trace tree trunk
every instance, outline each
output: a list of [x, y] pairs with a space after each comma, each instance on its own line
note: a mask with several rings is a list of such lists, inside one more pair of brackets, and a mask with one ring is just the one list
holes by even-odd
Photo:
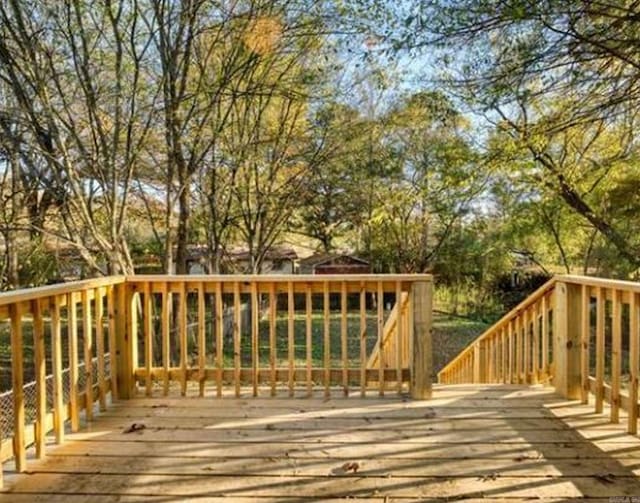
[[181, 190], [179, 200], [179, 208], [178, 223], [176, 237], [176, 274], [188, 274], [187, 260], [188, 249], [187, 251], [190, 217], [190, 212], [188, 187], [184, 180], [180, 180]]

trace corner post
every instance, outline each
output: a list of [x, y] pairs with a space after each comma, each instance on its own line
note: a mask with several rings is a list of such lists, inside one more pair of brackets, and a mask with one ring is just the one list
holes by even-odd
[[131, 290], [125, 282], [114, 286], [115, 304], [115, 310], [117, 374], [117, 379], [118, 397], [121, 399], [128, 399], [133, 397], [134, 377], [133, 359], [135, 336], [134, 332], [135, 328], [133, 321], [135, 313], [132, 306], [134, 297]]
[[558, 393], [569, 399], [579, 399], [581, 395], [581, 314], [582, 294], [580, 286], [558, 281], [555, 286], [554, 297], [555, 298], [553, 316], [553, 348], [554, 370], [553, 383]]
[[412, 346], [410, 376], [411, 374], [410, 391], [412, 399], [430, 399], [432, 395], [432, 310], [433, 285], [431, 281], [421, 281], [413, 284], [411, 290], [413, 317]]

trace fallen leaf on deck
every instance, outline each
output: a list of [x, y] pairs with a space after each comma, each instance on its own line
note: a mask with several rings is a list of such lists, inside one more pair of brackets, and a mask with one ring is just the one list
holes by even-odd
[[425, 418], [432, 418], [436, 416], [436, 414], [435, 410], [431, 409], [432, 410], [428, 410], [424, 415]]
[[347, 462], [342, 465], [331, 470], [331, 475], [343, 475], [351, 472], [355, 474], [359, 470], [360, 466], [358, 462]]
[[611, 473], [608, 473], [604, 474], [598, 474], [594, 476], [596, 479], [603, 483], [608, 484], [613, 484], [615, 481], [615, 475]]
[[140, 432], [146, 428], [146, 425], [142, 423], [132, 423], [129, 427], [124, 430], [123, 433], [126, 434], [136, 432]]
[[355, 462], [348, 462], [342, 465], [342, 469], [346, 472], [350, 472], [357, 473], [357, 472], [360, 467], [359, 463]]

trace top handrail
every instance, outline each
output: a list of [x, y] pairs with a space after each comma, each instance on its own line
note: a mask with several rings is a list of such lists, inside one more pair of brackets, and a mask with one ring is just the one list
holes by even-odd
[[640, 293], [640, 284], [639, 282], [624, 280], [618, 280], [588, 276], [572, 275], [561, 275], [556, 277], [558, 282], [559, 281], [566, 283], [590, 286], [594, 287], [611, 288], [630, 291]]
[[296, 283], [313, 282], [367, 282], [380, 281], [391, 282], [396, 281], [425, 282], [433, 282], [433, 275], [429, 274], [328, 274], [229, 274], [203, 275], [164, 275], [160, 274], [154, 275], [144, 274], [125, 277], [127, 282], [144, 282], [157, 280], [177, 282], [198, 282], [205, 281], [214, 282], [218, 281], [231, 282], [292, 282]]
[[0, 306], [4, 306], [17, 303], [26, 302], [46, 297], [52, 297], [77, 292], [83, 290], [115, 285], [121, 284], [126, 282], [128, 278], [125, 276], [109, 276], [105, 277], [101, 277], [43, 286], [37, 287], [23, 288], [16, 290], [0, 292]]
[[0, 292], [0, 306], [29, 301], [45, 297], [52, 297], [85, 290], [127, 283], [147, 282], [157, 280], [175, 282], [215, 282], [219, 281], [228, 282], [256, 282], [260, 283], [283, 282], [303, 283], [312, 282], [371, 282], [375, 281], [394, 282], [433, 282], [433, 276], [428, 274], [365, 274], [343, 275], [300, 275], [296, 274], [286, 275], [281, 274], [277, 275], [236, 275], [232, 274], [216, 275], [165, 275], [161, 274], [153, 275], [145, 274], [143, 275], [119, 275], [93, 278], [43, 286], [24, 288], [4, 292]]

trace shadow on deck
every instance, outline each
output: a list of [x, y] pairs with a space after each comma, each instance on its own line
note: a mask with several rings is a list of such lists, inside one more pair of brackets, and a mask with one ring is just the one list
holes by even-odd
[[385, 502], [488, 498], [513, 500], [536, 499], [551, 501], [621, 498], [616, 501], [632, 501], [632, 496], [640, 497], [640, 440], [578, 402], [562, 400], [551, 388], [536, 386], [472, 385], [436, 385], [432, 401], [413, 401], [396, 395], [341, 398], [250, 398], [138, 398], [119, 402], [80, 432], [68, 435], [66, 444], [51, 447], [45, 460], [29, 462], [29, 472], [18, 475], [5, 468], [6, 491], [0, 494], [0, 502], [63, 501], [183, 501], [193, 499], [212, 501], [269, 501], [298, 502], [347, 498]]

